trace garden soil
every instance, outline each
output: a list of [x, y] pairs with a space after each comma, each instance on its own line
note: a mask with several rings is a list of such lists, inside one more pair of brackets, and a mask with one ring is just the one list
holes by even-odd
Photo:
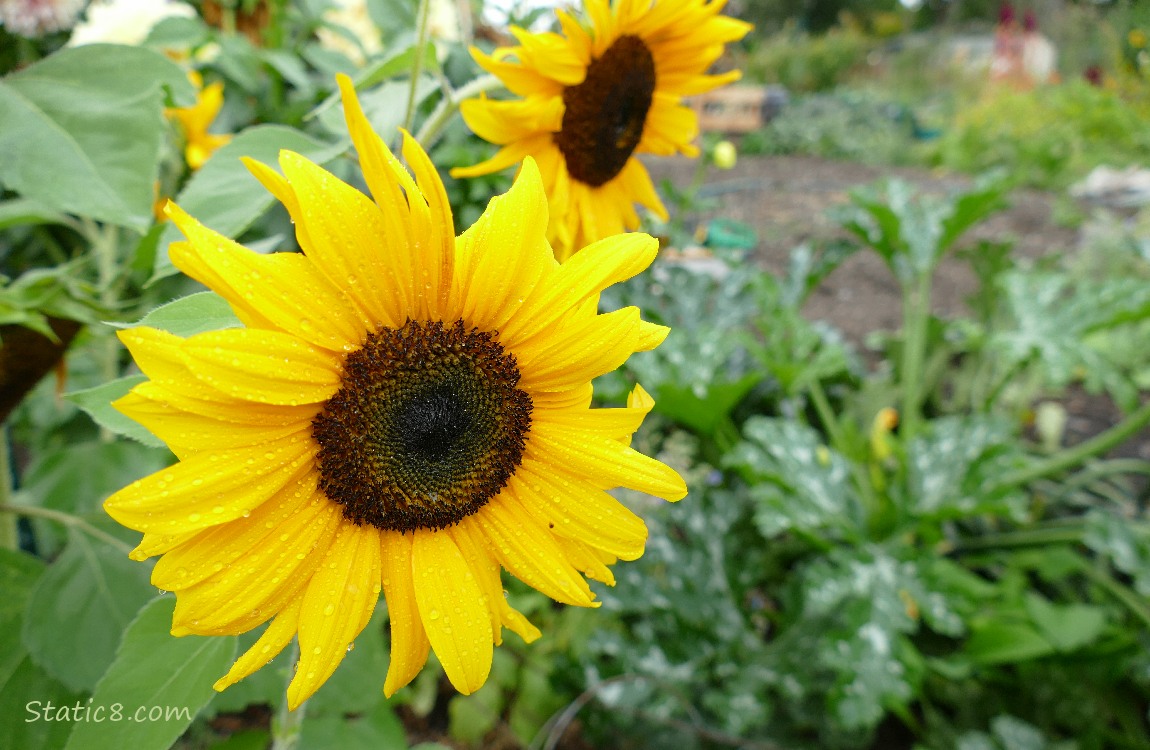
[[[709, 167], [700, 193], [703, 198], [716, 198], [717, 206], [691, 218], [701, 225], [713, 218], [731, 219], [751, 226], [758, 237], [753, 259], [764, 269], [777, 274], [784, 274], [791, 251], [803, 242], [816, 246], [821, 242], [847, 236], [826, 214], [832, 206], [848, 204], [850, 190], [888, 178], [902, 178], [929, 194], [943, 195], [971, 186], [971, 178], [922, 169], [881, 167], [802, 156], [741, 157], [735, 167], [727, 172]], [[810, 296], [803, 311], [809, 319], [829, 322], [863, 353], [868, 333], [897, 330], [902, 315], [897, 283], [877, 253], [856, 253], [846, 260]], [[981, 239], [1013, 242], [1015, 255], [1033, 259], [1047, 254], [1073, 252], [1079, 241], [1079, 230], [1056, 222], [1056, 204], [1070, 199], [1042, 191], [1018, 190], [1009, 196], [1009, 207], [976, 227], [960, 242], [960, 248]], [[1072, 389], [1063, 401], [1069, 413], [1066, 441], [1072, 444], [1116, 424], [1122, 415], [1108, 398]], [[942, 262], [936, 274], [933, 293], [934, 313], [944, 316], [963, 315], [966, 299], [976, 288], [975, 278], [966, 263], [950, 257]], [[666, 179], [679, 187], [691, 184], [697, 162], [677, 157], [646, 160], [656, 186]], [[1150, 458], [1150, 433], [1145, 433], [1113, 454]]]

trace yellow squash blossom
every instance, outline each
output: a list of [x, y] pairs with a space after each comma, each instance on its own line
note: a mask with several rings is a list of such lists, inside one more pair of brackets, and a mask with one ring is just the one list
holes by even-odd
[[202, 87], [202, 79], [198, 72], [192, 71], [189, 77], [198, 90], [196, 105], [183, 108], [175, 108], [168, 110], [169, 116], [175, 119], [180, 125], [185, 137], [185, 159], [189, 167], [194, 170], [199, 169], [216, 150], [230, 142], [232, 135], [207, 133], [208, 129], [216, 118], [223, 104], [223, 83], [218, 81], [206, 87]]
[[505, 626], [529, 642], [541, 634], [503, 596], [502, 569], [563, 604], [597, 606], [584, 576], [612, 584], [611, 563], [644, 553], [645, 523], [606, 492], [624, 486], [674, 501], [686, 495], [685, 483], [671, 468], [628, 447], [630, 438], [654, 403], [637, 387], [625, 408], [591, 408], [591, 380], [663, 341], [669, 329], [643, 321], [636, 307], [599, 315], [599, 292], [644, 270], [655, 257], [657, 241], [643, 234], [624, 235], [596, 243], [561, 266], [546, 239], [547, 205], [538, 168], [529, 159], [508, 194], [494, 199], [477, 223], [457, 239], [443, 184], [423, 149], [405, 134], [403, 153], [414, 179], [370, 128], [348, 78], [340, 77], [346, 117], [371, 199], [295, 152], [281, 152], [278, 171], [251, 161], [248, 168], [290, 211], [303, 253], [257, 254], [212, 231], [172, 205], [168, 212], [188, 239], [171, 247], [173, 263], [226, 299], [246, 326], [184, 337], [145, 327], [120, 333], [147, 379], [115, 405], [168, 443], [181, 461], [110, 496], [104, 507], [117, 521], [145, 533], [134, 559], [160, 555], [151, 583], [176, 594], [173, 634], [234, 634], [272, 623], [215, 687], [221, 690], [259, 669], [298, 635], [300, 657], [287, 696], [296, 708], [332, 674], [384, 595], [390, 619], [391, 661], [383, 688], [388, 696], [414, 679], [433, 648], [454, 687], [467, 694], [484, 685]]
[[451, 171], [457, 177], [483, 175], [515, 165], [530, 155], [537, 161], [550, 199], [551, 221], [549, 236], [561, 260], [588, 243], [638, 226], [637, 202], [666, 220], [667, 213], [636, 153], [696, 156], [697, 117], [682, 102], [682, 97], [710, 90], [740, 77], [738, 71], [706, 76], [706, 71], [722, 54], [725, 43], [743, 38], [751, 25], [720, 15], [726, 0], [615, 0], [585, 0], [586, 24], [559, 10], [558, 15], [564, 33], [531, 33], [512, 27], [519, 46], [496, 49], [491, 56], [472, 49], [477, 62], [523, 99], [499, 101], [482, 98], [463, 102], [461, 114], [477, 135], [503, 147], [493, 158], [474, 166]]

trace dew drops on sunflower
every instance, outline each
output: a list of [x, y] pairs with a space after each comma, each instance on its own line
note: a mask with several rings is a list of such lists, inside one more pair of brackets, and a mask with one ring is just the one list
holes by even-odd
[[170, 248], [176, 266], [226, 299], [245, 326], [182, 337], [142, 326], [120, 334], [147, 379], [115, 405], [165, 440], [180, 462], [128, 486], [104, 502], [110, 516], [145, 535], [132, 558], [158, 557], [151, 583], [176, 595], [172, 634], [239, 634], [271, 622], [258, 640], [215, 685], [219, 691], [252, 674], [298, 637], [300, 658], [288, 691], [288, 704], [297, 708], [334, 672], [384, 596], [390, 619], [391, 655], [383, 690], [389, 696], [419, 674], [433, 648], [455, 689], [468, 694], [483, 686], [505, 627], [530, 643], [541, 634], [504, 596], [503, 569], [563, 604], [597, 606], [586, 578], [613, 584], [610, 564], [642, 555], [647, 534], [643, 521], [606, 492], [622, 486], [674, 501], [686, 495], [686, 484], [673, 469], [630, 448], [630, 439], [654, 403], [639, 386], [621, 408], [591, 408], [591, 379], [617, 368], [633, 353], [659, 346], [669, 329], [644, 321], [635, 307], [599, 315], [600, 291], [643, 271], [655, 257], [657, 241], [643, 234], [622, 235], [597, 242], [560, 265], [547, 241], [548, 209], [539, 168], [528, 158], [509, 193], [495, 198], [475, 225], [456, 238], [443, 184], [423, 149], [405, 134], [402, 152], [410, 173], [368, 125], [349, 79], [340, 77], [345, 114], [371, 198], [296, 153], [281, 152], [278, 170], [250, 160], [246, 165], [291, 214], [303, 253], [257, 254], [218, 234], [171, 204], [167, 212], [188, 239]]
[[512, 167], [529, 155], [537, 161], [550, 202], [549, 238], [561, 260], [596, 240], [639, 227], [638, 203], [666, 221], [668, 214], [637, 154], [697, 156], [698, 117], [682, 103], [683, 97], [708, 91], [740, 78], [739, 70], [711, 76], [706, 72], [723, 53], [725, 44], [741, 39], [752, 27], [748, 23], [722, 15], [724, 0], [583, 0], [584, 18], [557, 10], [562, 32], [529, 32], [512, 26], [518, 46], [497, 48], [489, 55], [473, 48], [472, 53], [479, 65], [499, 78], [518, 99], [499, 100], [482, 97], [461, 103], [463, 119], [478, 136], [502, 147], [492, 158], [475, 165], [451, 170], [454, 177], [480, 176]]

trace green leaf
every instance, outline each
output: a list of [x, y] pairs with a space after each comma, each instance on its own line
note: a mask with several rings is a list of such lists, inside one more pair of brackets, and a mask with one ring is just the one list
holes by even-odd
[[0, 202], [0, 229], [27, 224], [52, 224], [64, 222], [65, 217], [60, 213], [37, 201], [25, 198], [16, 198]]
[[1022, 662], [1050, 655], [1055, 652], [1054, 646], [1037, 630], [1029, 624], [996, 620], [973, 623], [971, 627], [971, 635], [966, 644], [966, 653], [973, 661], [985, 664], [1005, 664]]
[[758, 505], [754, 519], [765, 537], [773, 537], [790, 529], [811, 532], [828, 529], [849, 530], [858, 523], [860, 506], [848, 479], [849, 473], [847, 459], [824, 445], [819, 434], [810, 427], [785, 420], [754, 417], [744, 425], [745, 440], [733, 448], [724, 459], [724, 466], [737, 468], [752, 485], [750, 493]]
[[470, 745], [479, 745], [484, 736], [499, 723], [504, 703], [503, 689], [493, 682], [489, 682], [473, 695], [453, 697], [448, 706], [449, 722], [449, 735]]
[[5, 594], [0, 599], [0, 748], [31, 748], [54, 750], [63, 746], [71, 727], [69, 721], [49, 721], [39, 712], [47, 706], [73, 706], [80, 697], [47, 675], [32, 662], [20, 636], [26, 605], [39, 578], [45, 570], [45, 565], [37, 559], [23, 553], [0, 549], [0, 590]]
[[193, 104], [195, 92], [182, 69], [159, 53], [137, 47], [99, 44], [66, 48], [0, 81], [0, 172], [7, 187], [50, 208], [144, 231], [152, 222], [152, 205], [166, 123], [164, 119], [165, 86], [180, 103]]
[[43, 563], [30, 555], [6, 549], [0, 549], [0, 590], [5, 594], [0, 600], [0, 686], [6, 685], [20, 664], [28, 655], [20, 636], [21, 624], [28, 599], [35, 584], [45, 568]]
[[116, 379], [95, 387], [65, 394], [65, 398], [75, 404], [86, 413], [99, 425], [116, 434], [126, 436], [148, 447], [157, 448], [163, 447], [164, 443], [139, 423], [123, 414], [112, 406], [112, 402], [124, 396], [136, 385], [147, 380], [147, 376], [135, 375]]
[[41, 454], [27, 469], [20, 493], [22, 503], [61, 510], [80, 515], [96, 512], [102, 516], [101, 503], [106, 497], [132, 481], [165, 467], [170, 461], [169, 454], [128, 441], [105, 442], [98, 440], [71, 443], [67, 451]]
[[[417, 55], [416, 45], [411, 45], [392, 56], [374, 61], [356, 73], [352, 78], [353, 85], [357, 92], [361, 92], [387, 80], [398, 76], [411, 70]], [[318, 117], [325, 117], [327, 112], [341, 100], [341, 93], [336, 90], [304, 117], [307, 121]], [[424, 49], [424, 69], [432, 69], [437, 63], [434, 46], [428, 43]]]
[[119, 328], [131, 328], [142, 326], [157, 328], [182, 337], [187, 337], [203, 332], [242, 326], [242, 322], [236, 317], [229, 304], [220, 296], [212, 292], [199, 292], [175, 300], [154, 309], [137, 322], [128, 324], [112, 324]]
[[81, 693], [71, 691], [36, 666], [29, 657], [20, 662], [7, 684], [0, 686], [0, 747], [17, 749], [30, 748], [37, 750], [58, 750], [63, 747], [72, 728], [71, 713], [76, 705], [83, 706]]
[[658, 386], [655, 411], [691, 428], [704, 435], [712, 435], [732, 411], [761, 379], [759, 373], [751, 373], [733, 382], [715, 381], [701, 388], [692, 387], [671, 382], [666, 382]]
[[1100, 637], [1106, 625], [1105, 611], [1100, 607], [1077, 603], [1065, 605], [1053, 604], [1040, 595], [1028, 592], [1024, 601], [1027, 612], [1044, 637], [1060, 651], [1067, 652], [1074, 651], [1092, 643]]
[[[188, 182], [176, 199], [181, 208], [204, 224], [228, 237], [237, 237], [271, 206], [274, 199], [247, 170], [239, 158], [245, 156], [264, 163], [276, 164], [280, 150], [292, 150], [318, 163], [326, 163], [346, 150], [347, 143], [330, 144], [319, 141], [295, 129], [279, 125], [258, 125], [242, 131], [229, 143], [217, 151], [212, 157]], [[160, 241], [152, 280], [175, 274], [167, 249], [171, 242], [182, 240], [182, 235], [174, 225], [168, 225]]]
[[1115, 568], [1133, 579], [1133, 587], [1142, 597], [1150, 597], [1150, 524], [1133, 521], [1100, 511], [1093, 511], [1087, 515], [1083, 542], [1099, 556], [1109, 561]]
[[369, 624], [354, 641], [354, 646], [320, 690], [308, 702], [308, 716], [335, 715], [341, 717], [346, 715], [366, 713], [384, 700], [382, 689], [382, 675], [386, 674], [388, 662], [388, 652], [384, 635], [387, 620], [386, 607], [377, 607]]
[[382, 701], [368, 713], [352, 718], [332, 716], [309, 717], [304, 721], [300, 742], [300, 750], [405, 750], [408, 746], [403, 725], [387, 703]]
[[[399, 135], [398, 129], [403, 125], [410, 85], [408, 81], [395, 80], [383, 82], [380, 86], [364, 92], [358, 97], [372, 128], [387, 142], [394, 144], [398, 141]], [[319, 115], [319, 120], [329, 131], [342, 137], [347, 137], [346, 122], [342, 110], [330, 109]], [[429, 75], [421, 75], [416, 86], [415, 102], [417, 106], [430, 95], [440, 90], [440, 85], [437, 79]]]
[[1003, 419], [976, 416], [972, 417], [945, 417], [932, 421], [929, 432], [915, 438], [907, 447], [907, 503], [916, 515], [951, 519], [992, 512], [1000, 514], [1019, 509], [1026, 500], [1021, 494], [1000, 491], [992, 495], [982, 489], [988, 475], [993, 475], [999, 464], [991, 460], [1014, 445], [1014, 433], [1009, 422]]
[[1117, 327], [1150, 317], [1150, 287], [1139, 278], [1112, 278], [1099, 281], [1076, 279], [1065, 273], [1012, 271], [1002, 275], [998, 281], [1004, 307], [1014, 320], [1014, 326], [1005, 326], [990, 338], [990, 346], [1012, 367], [1035, 360], [1050, 385], [1063, 386], [1081, 378], [1090, 392], [1105, 390], [1125, 408], [1134, 408], [1138, 395], [1128, 375], [1100, 344], [1098, 333], [1110, 331], [1120, 334], [1130, 330]]
[[36, 663], [70, 689], [90, 691], [111, 663], [125, 627], [140, 607], [156, 591], [147, 583], [148, 567], [129, 559], [123, 551], [95, 541], [83, 534], [70, 529], [68, 543], [63, 553], [40, 578], [27, 603], [22, 631], [23, 642]]
[[170, 631], [175, 598], [166, 596], [154, 599], [142, 609], [127, 629], [114, 661], [96, 686], [91, 702], [92, 710], [103, 706], [110, 717], [116, 705], [122, 706], [123, 721], [79, 722], [69, 739], [65, 750], [167, 750], [213, 696], [212, 684], [226, 672], [235, 655], [236, 637], [171, 636]]

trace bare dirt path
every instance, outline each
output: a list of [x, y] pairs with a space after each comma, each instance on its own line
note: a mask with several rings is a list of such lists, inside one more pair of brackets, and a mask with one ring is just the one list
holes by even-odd
[[[732, 171], [709, 170], [702, 193], [719, 199], [719, 207], [699, 216], [703, 220], [718, 216], [743, 222], [754, 228], [759, 238], [755, 258], [762, 267], [776, 273], [783, 273], [792, 249], [805, 241], [814, 244], [842, 234], [825, 213], [828, 208], [847, 203], [849, 190], [889, 177], [900, 177], [931, 193], [944, 194], [970, 185], [970, 178], [936, 174], [924, 169], [882, 168], [810, 157], [743, 157]], [[859, 344], [870, 331], [897, 329], [901, 317], [896, 283], [880, 259], [872, 253], [859, 253], [848, 259], [811, 296], [804, 311], [813, 320], [825, 320], [844, 332], [847, 338]], [[970, 234], [968, 242], [980, 239], [1013, 240], [1016, 254], [1029, 257], [1070, 250], [1076, 244], [1077, 230], [1056, 225], [1052, 214], [1056, 195], [1034, 191], [1015, 191], [1010, 198], [1011, 208], [993, 217]], [[937, 311], [943, 314], [960, 313], [965, 299], [974, 289], [974, 280], [963, 261], [945, 260], [937, 274], [934, 299]], [[689, 185], [695, 169], [694, 161], [683, 159], [653, 159], [647, 162], [657, 186], [665, 178], [680, 186]]]

